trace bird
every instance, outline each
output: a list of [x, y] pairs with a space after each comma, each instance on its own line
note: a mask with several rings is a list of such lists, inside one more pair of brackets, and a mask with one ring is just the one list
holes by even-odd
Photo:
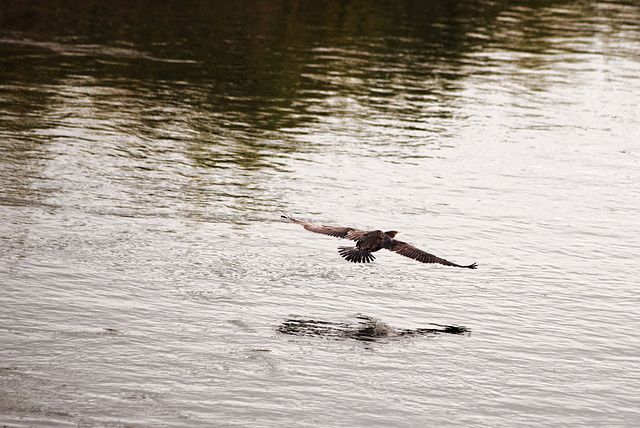
[[399, 232], [393, 230], [385, 232], [380, 230], [366, 231], [345, 227], [338, 227], [314, 224], [298, 220], [289, 215], [282, 215], [281, 217], [289, 220], [294, 223], [302, 226], [307, 230], [316, 233], [351, 240], [356, 242], [356, 246], [342, 246], [338, 247], [338, 252], [345, 260], [355, 263], [367, 263], [372, 262], [375, 258], [372, 253], [384, 249], [388, 250], [423, 263], [434, 263], [456, 267], [473, 269], [477, 269], [477, 263], [466, 265], [460, 265], [421, 250], [410, 244], [394, 239]]

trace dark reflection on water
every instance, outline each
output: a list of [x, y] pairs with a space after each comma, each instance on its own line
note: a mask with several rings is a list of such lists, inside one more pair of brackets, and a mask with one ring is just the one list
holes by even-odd
[[436, 327], [409, 329], [396, 329], [376, 318], [360, 314], [355, 317], [358, 321], [354, 324], [350, 323], [340, 323], [310, 319], [303, 319], [295, 318], [284, 321], [277, 329], [279, 333], [296, 336], [313, 336], [332, 339], [353, 339], [367, 342], [390, 338], [425, 336], [433, 336], [441, 334], [470, 334], [470, 330], [464, 326], [431, 324]]
[[[521, 93], [540, 93], [553, 83], [570, 83], [557, 63], [572, 64], [599, 50], [590, 40], [598, 34], [606, 34], [613, 55], [627, 55], [626, 46], [638, 38], [637, 7], [628, 2], [492, 2], [478, 1], [421, 2], [290, 2], [243, 1], [232, 5], [222, 2], [117, 2], [85, 1], [69, 6], [68, 2], [1, 2], [0, 7], [0, 132], [5, 168], [3, 186], [6, 192], [45, 198], [57, 191], [55, 178], [87, 177], [81, 185], [100, 189], [104, 180], [121, 183], [130, 178], [158, 190], [151, 173], [158, 173], [157, 179], [188, 174], [188, 168], [226, 170], [215, 182], [200, 178], [193, 186], [222, 186], [218, 196], [231, 199], [267, 198], [272, 174], [292, 171], [291, 158], [317, 162], [310, 154], [324, 154], [352, 142], [358, 156], [386, 158], [393, 162], [433, 156], [419, 149], [448, 147], [452, 125], [468, 119], [460, 113], [465, 80], [473, 76], [510, 76], [520, 86], [509, 89], [524, 107], [528, 107]], [[65, 163], [70, 173], [57, 176]], [[50, 188], [42, 184], [41, 178], [52, 179]], [[254, 208], [263, 208], [265, 202], [259, 199]]]
[[[415, 114], [416, 108], [392, 101], [400, 94], [423, 101], [425, 96], [442, 101], [454, 80], [461, 77], [459, 55], [473, 48], [476, 39], [467, 33], [475, 28], [486, 28], [500, 10], [499, 4], [477, 1], [443, 2], [375, 2], [279, 2], [247, 1], [231, 6], [223, 2], [200, 3], [162, 2], [109, 3], [92, 1], [78, 3], [71, 8], [64, 2], [4, 2], [1, 6], [3, 81], [15, 84], [13, 100], [8, 107], [18, 113], [41, 111], [54, 104], [62, 86], [78, 86], [98, 89], [89, 95], [95, 107], [104, 112], [141, 116], [146, 124], [169, 120], [175, 115], [196, 111], [207, 117], [194, 119], [193, 129], [225, 129], [240, 141], [256, 139], [265, 131], [297, 127], [318, 121], [319, 116], [350, 113], [354, 105], [347, 97], [355, 97], [355, 107], [361, 103], [381, 109], [396, 109], [398, 113]], [[221, 162], [238, 162], [240, 166], [264, 165], [245, 154], [255, 149], [249, 145]], [[100, 87], [116, 88], [125, 98], [101, 100]], [[149, 117], [148, 103], [166, 106]], [[435, 114], [448, 114], [444, 108], [437, 108]], [[35, 123], [20, 118], [27, 128]], [[126, 93], [141, 100], [127, 99]], [[371, 112], [356, 108], [363, 115]], [[282, 146], [270, 146], [275, 152]], [[220, 165], [214, 161], [203, 165]]]
[[[353, 118], [405, 136], [396, 142], [408, 144], [415, 137], [424, 145], [433, 131], [445, 132], [444, 120], [455, 118], [459, 80], [471, 74], [495, 73], [494, 61], [469, 55], [480, 50], [504, 47], [522, 52], [561, 53], [568, 47], [558, 48], [557, 39], [588, 37], [603, 29], [599, 18], [615, 13], [622, 15], [608, 31], [616, 31], [637, 25], [636, 16], [623, 9], [571, 2], [494, 2], [469, 0], [426, 2], [323, 2], [261, 1], [188, 3], [139, 1], [130, 3], [93, 1], [77, 2], [70, 8], [66, 2], [3, 2], [0, 6], [0, 24], [3, 28], [0, 43], [0, 79], [6, 83], [0, 94], [0, 107], [8, 113], [1, 119], [3, 129], [16, 132], [72, 126], [73, 119], [84, 114], [107, 120], [96, 124], [95, 131], [137, 130], [138, 137], [153, 140], [160, 138], [183, 139], [185, 129], [191, 133], [185, 154], [201, 167], [283, 168], [277, 157], [302, 149], [294, 135], [312, 134], [320, 128], [331, 132], [335, 118]], [[546, 65], [526, 56], [519, 59], [521, 67], [536, 69]], [[85, 105], [54, 112], [62, 103], [72, 103], [81, 96]], [[290, 134], [265, 138], [265, 133], [289, 130]]]

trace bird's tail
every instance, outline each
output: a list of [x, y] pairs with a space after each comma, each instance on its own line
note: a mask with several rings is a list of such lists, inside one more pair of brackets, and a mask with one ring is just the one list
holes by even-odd
[[346, 247], [342, 246], [338, 248], [339, 254], [349, 262], [358, 263], [367, 263], [372, 261], [376, 259], [370, 252], [365, 250], [361, 250], [355, 247]]

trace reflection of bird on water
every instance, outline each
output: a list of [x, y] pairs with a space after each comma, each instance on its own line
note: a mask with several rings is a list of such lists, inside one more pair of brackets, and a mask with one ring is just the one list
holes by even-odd
[[449, 266], [474, 269], [477, 267], [476, 263], [464, 266], [446, 260], [421, 250], [407, 243], [400, 241], [394, 239], [398, 231], [393, 231], [383, 232], [379, 230], [369, 231], [363, 231], [345, 227], [336, 227], [313, 224], [297, 220], [287, 215], [283, 215], [282, 217], [302, 226], [307, 230], [312, 232], [356, 241], [356, 247], [338, 247], [340, 255], [348, 261], [356, 263], [363, 263], [370, 262], [376, 258], [371, 253], [384, 248], [423, 263], [437, 263]]
[[338, 323], [309, 319], [288, 319], [276, 329], [280, 333], [297, 336], [314, 336], [339, 339], [346, 338], [355, 339], [360, 341], [371, 342], [383, 339], [391, 338], [439, 335], [443, 333], [459, 335], [472, 333], [465, 326], [430, 324], [437, 327], [410, 329], [396, 329], [376, 318], [358, 313], [355, 317], [359, 321], [355, 324], [351, 323]]

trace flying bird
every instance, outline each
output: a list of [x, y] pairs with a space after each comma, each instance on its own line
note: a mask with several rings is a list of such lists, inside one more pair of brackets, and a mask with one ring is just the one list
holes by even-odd
[[288, 215], [282, 215], [282, 217], [302, 226], [307, 230], [316, 233], [341, 238], [348, 239], [356, 242], [356, 246], [350, 247], [342, 246], [338, 247], [339, 254], [349, 262], [358, 263], [367, 263], [373, 261], [375, 258], [372, 253], [384, 248], [423, 263], [436, 263], [448, 266], [473, 269], [478, 268], [476, 263], [466, 266], [457, 264], [431, 254], [417, 248], [407, 243], [394, 239], [398, 232], [394, 231], [383, 232], [380, 230], [364, 231], [346, 227], [337, 227], [313, 224], [297, 220]]

